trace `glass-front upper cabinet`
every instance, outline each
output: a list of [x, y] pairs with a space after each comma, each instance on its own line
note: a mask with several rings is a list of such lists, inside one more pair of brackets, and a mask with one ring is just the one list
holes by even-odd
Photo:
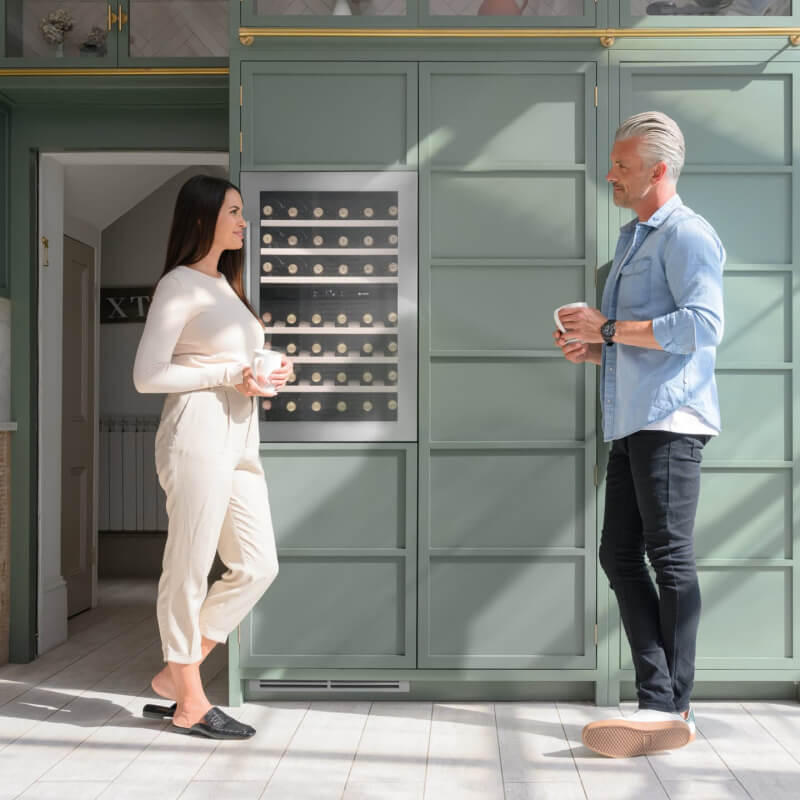
[[120, 66], [172, 62], [179, 58], [181, 65], [225, 65], [228, 56], [230, 22], [227, 0], [72, 0], [5, 0], [3, 47], [0, 56], [24, 63], [35, 62], [35, 66]]
[[648, 27], [692, 27], [705, 28], [789, 26], [793, 24], [793, 17], [796, 13], [796, 0], [620, 0], [620, 24], [625, 27], [631, 26]]
[[242, 0], [242, 25], [249, 26], [330, 27], [404, 27], [416, 24], [416, 5], [418, 0]]
[[597, 19], [597, 4], [592, 0], [424, 0], [427, 6], [423, 9], [422, 18], [424, 24], [441, 26], [502, 27], [595, 26]]
[[591, 26], [596, 25], [598, 4], [593, 0], [244, 0], [242, 7], [242, 26], [333, 27], [508, 27]]

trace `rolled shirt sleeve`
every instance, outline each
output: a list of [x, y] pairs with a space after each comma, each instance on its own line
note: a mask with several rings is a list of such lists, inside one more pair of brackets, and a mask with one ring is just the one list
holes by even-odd
[[677, 354], [690, 354], [703, 347], [718, 346], [722, 339], [724, 326], [722, 277], [725, 258], [724, 247], [704, 228], [702, 219], [688, 219], [677, 226], [665, 250], [665, 270], [668, 286], [677, 307], [675, 311], [653, 319], [653, 335], [664, 351]]
[[230, 354], [220, 354], [213, 362], [195, 363], [189, 357], [190, 364], [174, 363], [173, 356], [176, 345], [187, 322], [191, 319], [192, 309], [186, 290], [174, 274], [167, 274], [159, 282], [154, 293], [134, 363], [133, 378], [135, 387], [139, 393], [169, 393], [191, 391], [227, 385], [233, 386], [242, 382], [243, 362]]

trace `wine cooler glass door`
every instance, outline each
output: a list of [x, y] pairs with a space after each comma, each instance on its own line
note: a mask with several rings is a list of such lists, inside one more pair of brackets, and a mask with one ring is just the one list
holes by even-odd
[[416, 441], [417, 435], [417, 176], [411, 173], [281, 173], [244, 173], [242, 179], [246, 216], [250, 223], [248, 257], [250, 297], [265, 326], [265, 345], [291, 357], [295, 371], [288, 385], [274, 398], [259, 398], [262, 441]]

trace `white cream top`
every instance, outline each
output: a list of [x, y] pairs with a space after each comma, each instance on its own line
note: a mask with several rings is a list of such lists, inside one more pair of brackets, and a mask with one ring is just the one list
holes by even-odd
[[190, 267], [178, 266], [161, 278], [154, 293], [134, 363], [133, 378], [136, 389], [142, 393], [176, 393], [222, 386], [233, 386], [242, 382], [242, 369], [251, 364], [253, 351], [264, 346], [263, 326], [250, 312], [223, 276], [215, 278]]

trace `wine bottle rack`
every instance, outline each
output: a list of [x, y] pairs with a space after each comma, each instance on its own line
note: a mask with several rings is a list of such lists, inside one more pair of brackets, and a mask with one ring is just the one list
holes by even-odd
[[416, 439], [416, 178], [409, 173], [246, 173], [242, 180], [250, 232], [250, 273], [251, 297], [265, 327], [265, 345], [288, 355], [296, 365], [291, 381], [275, 398], [260, 398], [260, 419], [263, 438], [285, 440], [352, 439]]

